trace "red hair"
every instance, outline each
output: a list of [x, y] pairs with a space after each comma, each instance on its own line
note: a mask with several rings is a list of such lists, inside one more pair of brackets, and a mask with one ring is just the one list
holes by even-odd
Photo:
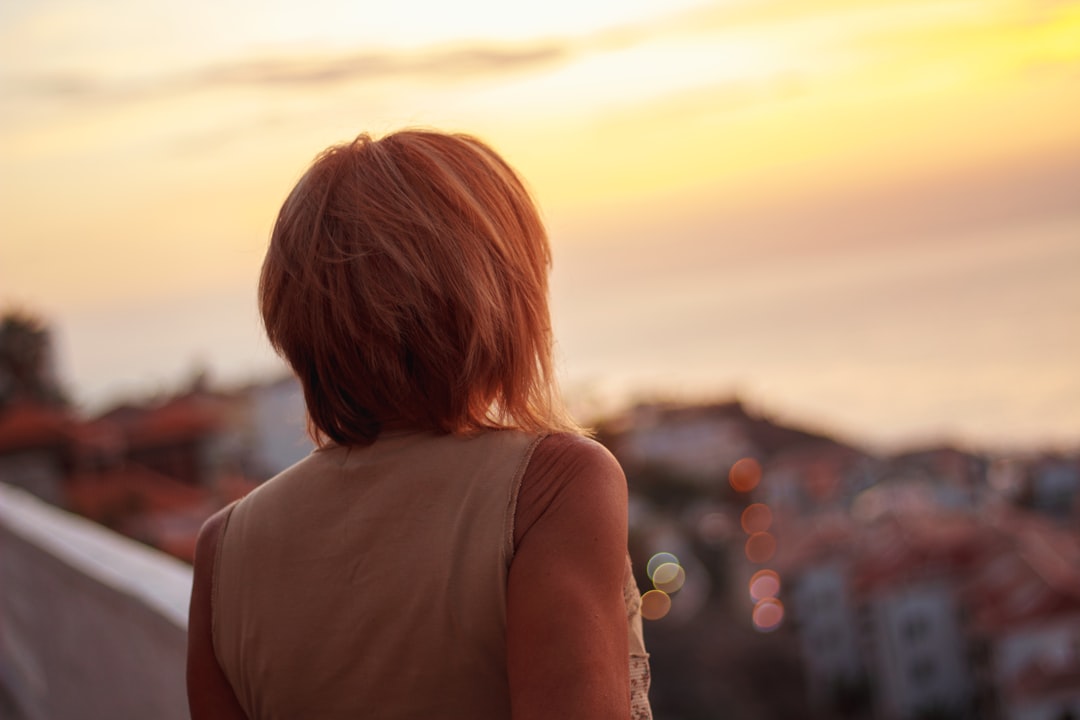
[[369, 444], [387, 424], [457, 433], [510, 427], [533, 431], [578, 430], [561, 403], [554, 378], [546, 284], [551, 252], [539, 214], [520, 178], [491, 148], [471, 136], [407, 129], [376, 140], [365, 134], [323, 152], [293, 189], [279, 213], [263, 265], [259, 288], [260, 309], [270, 342], [292, 367], [303, 386], [312, 436], [318, 444]]

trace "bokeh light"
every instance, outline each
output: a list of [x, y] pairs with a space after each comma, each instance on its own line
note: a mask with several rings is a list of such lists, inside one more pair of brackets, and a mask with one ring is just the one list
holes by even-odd
[[779, 576], [775, 571], [768, 569], [764, 569], [759, 571], [753, 575], [748, 585], [749, 593], [751, 597], [755, 602], [769, 598], [775, 598], [779, 593], [781, 585]]
[[758, 564], [769, 562], [774, 557], [776, 550], [776, 540], [770, 533], [764, 532], [759, 532], [751, 535], [747, 540], [745, 546], [745, 553], [746, 557], [750, 562]]
[[667, 552], [661, 552], [653, 555], [648, 562], [646, 568], [648, 577], [652, 580], [658, 568], [662, 565], [672, 563], [676, 565], [681, 565], [680, 561], [674, 554]]
[[762, 472], [760, 464], [756, 459], [747, 457], [739, 460], [732, 466], [729, 472], [729, 483], [734, 490], [741, 493], [749, 492], [756, 488], [760, 481]]
[[685, 582], [686, 576], [684, 569], [681, 565], [674, 563], [664, 563], [657, 568], [652, 577], [655, 588], [670, 595], [680, 590]]
[[671, 600], [667, 593], [660, 590], [651, 590], [642, 595], [641, 614], [644, 619], [651, 620], [658, 620], [667, 615], [671, 608]]
[[743, 529], [747, 534], [751, 534], [768, 531], [771, 526], [773, 517], [771, 510], [768, 506], [762, 503], [755, 503], [748, 506], [743, 512], [741, 516], [741, 524]]
[[782, 603], [778, 600], [774, 598], [767, 598], [758, 602], [754, 608], [752, 618], [755, 629], [761, 632], [770, 632], [778, 628], [782, 622], [784, 617], [784, 609]]

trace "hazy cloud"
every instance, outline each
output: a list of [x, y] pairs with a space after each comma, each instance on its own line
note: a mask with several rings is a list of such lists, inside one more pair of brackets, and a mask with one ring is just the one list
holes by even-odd
[[219, 65], [205, 69], [188, 80], [195, 85], [288, 86], [314, 86], [406, 76], [424, 80], [487, 75], [542, 66], [565, 59], [566, 47], [556, 44], [522, 48], [466, 47], [431, 51], [414, 54], [361, 53], [315, 61], [281, 58]]
[[18, 91], [42, 98], [66, 101], [99, 101], [110, 102], [193, 93], [208, 90], [243, 87], [260, 89], [321, 87], [403, 78], [420, 82], [431, 81], [464, 80], [510, 72], [523, 72], [565, 61], [572, 52], [566, 44], [553, 42], [519, 47], [481, 45], [438, 48], [417, 52], [362, 52], [323, 57], [278, 56], [209, 65], [192, 71], [142, 79], [119, 80], [75, 73], [54, 74], [9, 78], [8, 83]]

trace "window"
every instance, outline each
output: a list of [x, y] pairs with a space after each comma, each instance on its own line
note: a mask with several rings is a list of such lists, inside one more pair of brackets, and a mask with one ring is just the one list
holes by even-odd
[[909, 667], [909, 676], [912, 682], [917, 685], [926, 685], [934, 678], [936, 671], [936, 665], [933, 659], [928, 657], [922, 657], [913, 661]]
[[920, 614], [912, 614], [906, 618], [902, 625], [901, 630], [905, 639], [910, 643], [918, 642], [928, 634], [930, 623], [924, 615]]

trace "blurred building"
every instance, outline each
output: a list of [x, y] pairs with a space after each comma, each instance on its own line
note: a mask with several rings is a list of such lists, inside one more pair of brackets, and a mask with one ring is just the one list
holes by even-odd
[[92, 419], [79, 418], [65, 406], [32, 401], [18, 401], [0, 410], [0, 480], [185, 560], [191, 559], [198, 530], [211, 513], [312, 451], [312, 444], [305, 434], [305, 410], [298, 382], [291, 376], [265, 383], [256, 383], [228, 392], [211, 390], [203, 378], [198, 376], [188, 389], [169, 397], [119, 405]]
[[886, 512], [867, 521], [830, 519], [826, 527], [813, 518], [780, 539], [796, 537], [778, 565], [790, 591], [785, 595], [796, 621], [814, 705], [841, 717], [853, 712], [883, 720], [938, 717], [1019, 720], [1058, 720], [1080, 712], [1080, 539], [1076, 532], [1015, 510], [1001, 509], [992, 513], [959, 512], [928, 506], [914, 513], [910, 507]]
[[0, 481], [21, 488], [55, 504], [63, 505], [65, 496], [65, 479], [69, 473], [73, 462], [72, 451], [77, 424], [65, 408], [35, 401], [23, 400], [9, 404], [0, 411]]
[[[601, 426], [599, 436], [623, 463], [631, 489], [630, 543], [642, 590], [655, 585], [645, 571], [653, 553], [674, 554], [683, 573], [666, 616], [645, 628], [654, 657], [656, 716], [706, 717], [721, 707], [744, 717], [859, 718], [863, 720], [1063, 720], [1080, 718], [1080, 460], [1076, 456], [1040, 455], [992, 459], [944, 446], [882, 458], [812, 432], [784, 427], [733, 402], [702, 406], [661, 403], [639, 406]], [[197, 530], [210, 513], [310, 452], [301, 390], [294, 379], [284, 378], [220, 393], [199, 380], [177, 395], [116, 407], [95, 418], [81, 419], [59, 404], [22, 399], [0, 408], [0, 480], [181, 558], [191, 559]], [[0, 584], [33, 590], [0, 593], [0, 691], [12, 676], [37, 700], [16, 699], [25, 708], [43, 701], [40, 666], [55, 659], [35, 659], [13, 619], [40, 624], [32, 598], [56, 581], [99, 594], [83, 566], [48, 559], [61, 550], [24, 548], [24, 527], [3, 540], [20, 551], [0, 553]], [[23, 551], [65, 580], [28, 576]], [[736, 482], [735, 464], [757, 467], [751, 483]], [[0, 535], [17, 514], [0, 510]], [[770, 574], [773, 587], [762, 595], [761, 574]], [[774, 611], [768, 622], [757, 615], [764, 602]], [[69, 613], [67, 604], [48, 612]]]
[[246, 445], [249, 462], [248, 472], [254, 477], [266, 479], [304, 458], [312, 449], [312, 443], [307, 434], [306, 419], [306, 408], [301, 386], [294, 376], [286, 375], [277, 380], [250, 385], [242, 390], [245, 400], [247, 432]]
[[606, 428], [616, 444], [614, 450], [626, 464], [660, 466], [704, 484], [726, 477], [729, 468], [740, 458], [757, 455], [759, 451], [748, 431], [749, 417], [739, 402], [703, 406], [662, 403], [638, 405], [619, 418], [617, 424]]

